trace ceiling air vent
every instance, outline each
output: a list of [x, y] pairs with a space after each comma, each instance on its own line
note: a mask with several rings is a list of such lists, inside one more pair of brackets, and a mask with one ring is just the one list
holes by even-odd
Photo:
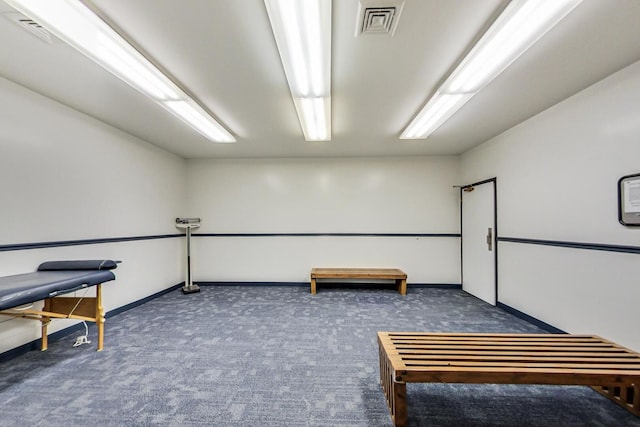
[[28, 17], [19, 12], [7, 12], [2, 14], [17, 25], [49, 44], [61, 42], [58, 38], [51, 33], [39, 24]]
[[396, 30], [398, 21], [403, 8], [404, 0], [359, 0], [356, 27], [356, 37], [363, 35], [380, 35], [380, 34], [392, 36]]

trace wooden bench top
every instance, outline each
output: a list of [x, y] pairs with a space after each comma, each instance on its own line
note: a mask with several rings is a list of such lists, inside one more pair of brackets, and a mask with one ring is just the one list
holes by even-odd
[[409, 332], [378, 332], [380, 371], [381, 383], [394, 426], [403, 427], [408, 424], [407, 391], [406, 382], [517, 384], [587, 385], [636, 415], [640, 416], [640, 354], [594, 335], [544, 334], [431, 333]]
[[407, 279], [407, 274], [400, 269], [392, 268], [312, 268], [311, 273], [311, 278], [360, 278], [364, 279], [368, 278], [375, 279]]
[[528, 384], [607, 385], [630, 385], [640, 383], [640, 355], [630, 350], [597, 336], [561, 334], [494, 334], [387, 332], [378, 332], [380, 346], [385, 350], [396, 373], [396, 381], [409, 382], [491, 383]]

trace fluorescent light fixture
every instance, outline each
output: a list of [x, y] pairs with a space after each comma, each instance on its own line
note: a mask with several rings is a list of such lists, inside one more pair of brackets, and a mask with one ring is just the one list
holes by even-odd
[[[470, 99], [503, 71], [552, 28], [574, 9], [583, 0], [512, 0], [489, 29], [445, 81], [401, 135], [400, 139], [424, 139], [430, 135]], [[445, 95], [463, 95], [455, 100], [445, 101]]]
[[422, 138], [422, 134], [430, 134], [438, 128], [473, 96], [470, 94], [445, 94], [436, 92], [414, 120], [411, 128], [405, 131], [402, 136], [403, 139], [415, 139]]
[[330, 140], [330, 123], [326, 123], [330, 118], [330, 98], [294, 98], [295, 106], [301, 121], [302, 128], [307, 140], [315, 141]]
[[[195, 109], [190, 115], [207, 115], [210, 121], [216, 121], [194, 101], [177, 85], [83, 3], [78, 0], [4, 0], [11, 6], [29, 17], [67, 43], [122, 80], [175, 114], [172, 108], [164, 103], [180, 100], [189, 108]], [[218, 142], [236, 141], [232, 135], [216, 122], [222, 140], [212, 138], [213, 133], [198, 131], [209, 139]]]
[[265, 0], [265, 4], [290, 90], [306, 141], [310, 141], [331, 139], [331, 5], [331, 0]]
[[583, 0], [516, 0], [511, 2], [495, 22], [451, 75], [443, 87], [446, 92], [453, 93], [462, 93], [477, 92], [491, 81], [512, 63], [578, 5]]
[[230, 143], [236, 141], [231, 134], [230, 134], [201, 107], [195, 101], [190, 100], [167, 100], [162, 103], [167, 109], [190, 126], [208, 139], [218, 142]]

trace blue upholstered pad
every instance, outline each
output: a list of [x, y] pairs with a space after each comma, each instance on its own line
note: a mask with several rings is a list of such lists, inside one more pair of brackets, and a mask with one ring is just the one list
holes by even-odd
[[109, 270], [117, 268], [117, 263], [120, 261], [106, 260], [64, 260], [62, 261], [48, 261], [43, 263], [38, 267], [38, 271], [68, 270]]
[[116, 279], [114, 273], [108, 270], [57, 270], [55, 271], [40, 271], [10, 276], [0, 277], [0, 310], [6, 309], [26, 304], [69, 292], [86, 287], [93, 286]]

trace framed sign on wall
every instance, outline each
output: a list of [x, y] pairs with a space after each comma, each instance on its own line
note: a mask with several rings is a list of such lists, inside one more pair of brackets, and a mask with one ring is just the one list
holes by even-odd
[[618, 184], [618, 214], [620, 223], [626, 226], [640, 226], [640, 173], [636, 174], [628, 175], [619, 179]]

